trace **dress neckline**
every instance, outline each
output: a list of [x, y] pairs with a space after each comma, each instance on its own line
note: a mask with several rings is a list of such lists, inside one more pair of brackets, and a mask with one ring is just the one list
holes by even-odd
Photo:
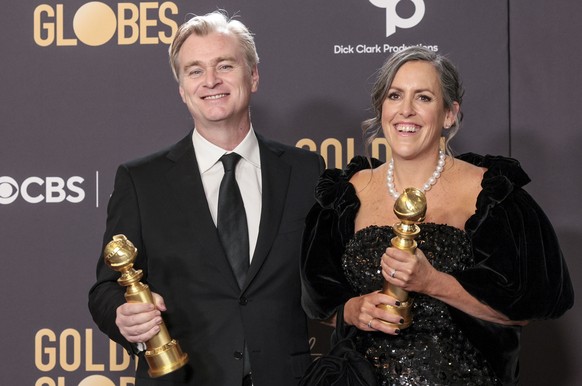
[[[422, 233], [422, 226], [437, 227], [443, 227], [454, 231], [459, 232], [466, 236], [468, 235], [466, 231], [450, 225], [446, 224], [437, 223], [431, 222], [422, 223], [418, 224], [421, 229]], [[380, 225], [372, 224], [358, 230], [354, 232], [354, 237], [359, 233], [364, 232], [373, 228], [387, 229], [392, 230], [394, 226], [388, 225]]]

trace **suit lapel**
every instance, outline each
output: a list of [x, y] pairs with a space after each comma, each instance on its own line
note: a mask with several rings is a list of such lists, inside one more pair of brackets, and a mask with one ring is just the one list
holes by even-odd
[[261, 161], [262, 191], [262, 204], [260, 225], [257, 243], [244, 288], [245, 289], [254, 278], [265, 260], [271, 248], [275, 238], [278, 233], [279, 227], [283, 213], [284, 204], [286, 200], [291, 169], [287, 164], [280, 159], [282, 151], [273, 148], [258, 135]]
[[201, 257], [210, 258], [226, 279], [227, 283], [239, 292], [239, 288], [229, 263], [225, 255], [209, 210], [190, 134], [178, 143], [168, 154], [168, 158], [174, 162], [174, 166], [167, 171], [166, 178], [167, 182], [180, 208], [185, 211], [189, 220], [192, 236], [192, 249], [184, 252], [195, 258]]

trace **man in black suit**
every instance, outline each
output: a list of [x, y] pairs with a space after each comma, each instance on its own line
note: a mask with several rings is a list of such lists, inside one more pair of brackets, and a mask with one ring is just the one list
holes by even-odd
[[[252, 35], [242, 23], [227, 18], [220, 11], [203, 16], [196, 16], [180, 27], [170, 47], [170, 59], [180, 94], [194, 120], [194, 130], [175, 145], [150, 156], [121, 165], [117, 172], [113, 194], [110, 199], [104, 245], [116, 234], [124, 234], [138, 249], [135, 267], [144, 271], [143, 279], [151, 288], [156, 306], [140, 303], [126, 303], [123, 289], [116, 281], [119, 276], [99, 259], [96, 282], [89, 293], [89, 307], [96, 323], [109, 337], [140, 357], [135, 385], [258, 386], [280, 386], [295, 385], [310, 362], [306, 318], [300, 304], [299, 251], [305, 216], [312, 204], [314, 187], [324, 166], [322, 158], [314, 153], [270, 141], [255, 133], [251, 124], [249, 108], [250, 97], [259, 87], [258, 59]], [[239, 155], [234, 171], [244, 206], [243, 216], [232, 217], [231, 222], [246, 218], [245, 237], [239, 254], [248, 256], [242, 276], [226, 256], [235, 243], [223, 241], [220, 230], [220, 187], [224, 172], [222, 156], [232, 152]], [[147, 365], [143, 359], [143, 344], [158, 332], [163, 312], [164, 321], [171, 335], [189, 356], [189, 363], [179, 370], [155, 379], [147, 376]]]

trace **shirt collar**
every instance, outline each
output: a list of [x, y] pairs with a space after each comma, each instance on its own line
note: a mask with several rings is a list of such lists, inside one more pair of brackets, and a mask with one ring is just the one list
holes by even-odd
[[[228, 151], [210, 142], [203, 137], [194, 129], [192, 136], [192, 139], [200, 172], [204, 173], [214, 166], [224, 154], [228, 153]], [[243, 158], [254, 166], [260, 169], [260, 157], [258, 141], [252, 126], [245, 137], [233, 151], [240, 155]]]

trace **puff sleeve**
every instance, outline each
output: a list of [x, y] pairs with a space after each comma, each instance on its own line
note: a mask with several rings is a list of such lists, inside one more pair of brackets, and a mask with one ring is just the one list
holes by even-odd
[[302, 288], [302, 304], [308, 316], [313, 319], [325, 320], [334, 315], [338, 307], [354, 296], [358, 296], [350, 287], [344, 275], [341, 260], [347, 243], [354, 233], [354, 220], [360, 205], [354, 188], [348, 180], [358, 171], [380, 165], [379, 161], [358, 156], [353, 159], [344, 171], [337, 169], [328, 169], [322, 175], [316, 188], [315, 194], [316, 202], [307, 216], [302, 246], [301, 270]]
[[466, 222], [466, 230], [471, 238], [475, 263], [475, 267], [453, 274], [467, 291], [480, 300], [514, 320], [528, 320], [556, 318], [573, 306], [574, 294], [566, 263], [564, 259], [554, 230], [549, 220], [537, 203], [522, 187], [529, 182], [529, 178], [517, 161], [509, 158], [488, 156], [483, 157], [472, 154], [463, 155], [465, 160], [488, 169], [482, 181], [482, 190], [477, 201], [477, 212]]

